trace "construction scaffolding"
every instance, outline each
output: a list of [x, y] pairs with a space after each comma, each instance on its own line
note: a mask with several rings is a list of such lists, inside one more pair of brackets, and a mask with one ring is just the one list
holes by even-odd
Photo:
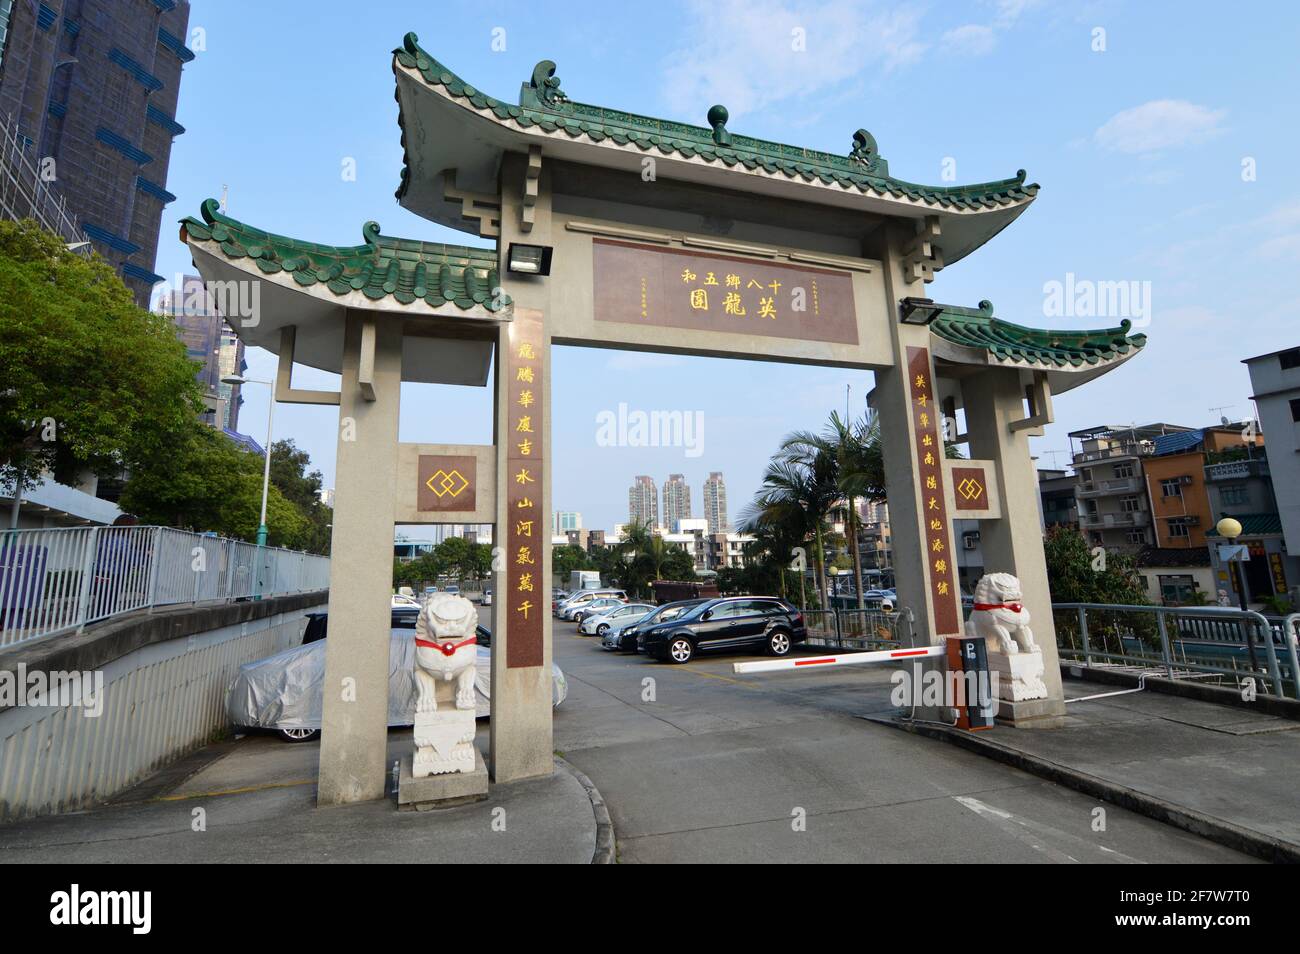
[[[0, 218], [11, 220], [34, 219], [46, 230], [60, 235], [69, 246], [88, 242], [64, 199], [55, 192], [41, 174], [40, 161], [34, 156], [31, 141], [19, 132], [16, 121], [7, 116], [0, 116]], [[89, 246], [83, 246], [82, 250], [89, 253]]]

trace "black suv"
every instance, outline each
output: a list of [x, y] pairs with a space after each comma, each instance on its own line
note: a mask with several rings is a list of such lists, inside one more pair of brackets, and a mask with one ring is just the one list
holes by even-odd
[[788, 601], [774, 597], [732, 597], [708, 600], [669, 622], [638, 628], [637, 649], [661, 660], [676, 663], [687, 663], [698, 651], [762, 649], [774, 656], [786, 656], [794, 644], [805, 640], [807, 633], [802, 613]]
[[673, 602], [661, 605], [640, 620], [616, 632], [607, 633], [602, 640], [602, 648], [628, 653], [638, 653], [638, 636], [645, 629], [677, 619], [693, 608], [710, 600], [704, 599], [693, 599]]

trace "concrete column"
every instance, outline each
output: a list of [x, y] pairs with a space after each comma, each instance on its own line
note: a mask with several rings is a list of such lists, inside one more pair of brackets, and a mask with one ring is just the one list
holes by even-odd
[[[500, 272], [504, 291], [511, 297], [516, 319], [501, 329], [494, 366], [495, 409], [494, 428], [497, 468], [496, 518], [492, 540], [501, 560], [493, 578], [492, 708], [489, 767], [496, 784], [547, 775], [553, 771], [552, 702], [552, 618], [551, 614], [552, 560], [550, 541], [552, 435], [550, 335], [545, 326], [551, 303], [551, 278], [508, 273], [505, 256], [511, 243], [554, 245], [551, 230], [550, 174], [545, 159], [512, 152], [503, 158], [501, 172], [501, 223], [498, 241], [502, 256]], [[511, 561], [517, 557], [510, 544], [512, 524], [511, 489], [522, 458], [510, 456], [515, 445], [518, 410], [511, 405], [512, 360], [517, 360], [517, 341], [536, 333], [537, 323], [541, 324], [537, 364], [541, 377], [531, 385], [538, 403], [532, 409], [534, 460], [541, 461], [541, 487], [529, 488], [541, 496], [538, 559], [534, 568], [531, 601], [542, 620], [541, 665], [511, 665]]]
[[[940, 643], [944, 636], [956, 634], [951, 622], [944, 626], [936, 616], [936, 599], [931, 579], [932, 556], [926, 538], [941, 538], [951, 581], [949, 598], [956, 601], [956, 558], [952, 543], [951, 514], [946, 515], [940, 531], [931, 531], [925, 503], [932, 492], [925, 491], [917, 450], [920, 439], [913, 410], [914, 382], [907, 349], [931, 347], [929, 326], [901, 323], [899, 303], [905, 297], [925, 297], [926, 291], [923, 282], [907, 283], [901, 261], [901, 247], [912, 237], [900, 228], [893, 234], [884, 266], [887, 313], [893, 347], [893, 365], [875, 372], [876, 385], [872, 395], [872, 407], [880, 414], [885, 477], [899, 606], [912, 610], [918, 645]], [[941, 425], [933, 448], [942, 469], [943, 446]], [[937, 399], [938, 391], [930, 374], [930, 393]], [[933, 423], [941, 414], [936, 406], [930, 416]]]
[[1024, 604], [1030, 614], [1035, 641], [1042, 649], [1048, 698], [1040, 704], [1018, 703], [1029, 719], [1062, 716], [1065, 711], [1038, 506], [1039, 492], [1037, 476], [1028, 446], [1032, 429], [1011, 430], [1010, 424], [1027, 416], [1019, 370], [1011, 369], [991, 369], [963, 380], [962, 389], [966, 429], [972, 459], [992, 460], [1002, 492], [1002, 519], [981, 521], [981, 540], [986, 573], [1005, 572], [1015, 575], [1021, 583]]
[[[346, 316], [331, 552], [329, 615], [319, 775], [318, 805], [333, 805], [383, 797], [385, 789], [389, 660], [390, 600], [392, 585], [394, 508], [401, 373], [401, 329], [397, 321], [350, 311]], [[373, 323], [373, 367], [362, 346], [372, 338], [365, 326], [367, 319]], [[372, 378], [374, 400], [366, 400], [359, 377]]]

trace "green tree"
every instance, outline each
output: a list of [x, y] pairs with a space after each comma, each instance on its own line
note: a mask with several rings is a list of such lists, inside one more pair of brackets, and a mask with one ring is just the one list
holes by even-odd
[[673, 544], [668, 546], [655, 578], [670, 580], [690, 581], [696, 579], [695, 562], [691, 555], [681, 545]]
[[[138, 516], [140, 521], [253, 541], [259, 526], [264, 458], [241, 449], [220, 432], [191, 418], [174, 436], [166, 454], [157, 454], [133, 467], [120, 501], [122, 508]], [[268, 545], [299, 549], [305, 549], [311, 540], [312, 525], [295, 504], [287, 499], [275, 485], [268, 491]]]
[[570, 575], [573, 571], [591, 568], [588, 554], [579, 546], [575, 544], [556, 545], [552, 549], [552, 573], [561, 581], [561, 585], [567, 586]]
[[297, 447], [293, 439], [283, 439], [272, 443], [270, 477], [272, 486], [276, 487], [285, 498], [296, 506], [309, 523], [308, 541], [305, 548], [316, 553], [328, 553], [331, 535], [332, 510], [321, 501], [322, 476], [319, 470], [307, 471], [311, 464], [310, 455]]
[[[1071, 528], [1052, 526], [1043, 541], [1052, 603], [1092, 603], [1130, 605], [1149, 605], [1146, 589], [1132, 556], [1122, 552], [1103, 551], [1095, 554], [1083, 534]], [[1090, 637], [1105, 646], [1108, 639], [1127, 634], [1139, 636], [1152, 650], [1159, 646], [1158, 626], [1149, 614], [1118, 611], [1088, 611]], [[1055, 620], [1059, 640], [1075, 647], [1080, 634], [1076, 612], [1056, 613]]]
[[883, 466], [879, 453], [879, 425], [874, 415], [856, 423], [842, 418], [834, 410], [820, 434], [800, 430], [786, 437], [781, 446], [781, 451], [798, 459], [808, 460], [821, 456], [832, 470], [830, 476], [842, 495], [846, 529], [848, 565], [838, 558], [834, 561], [837, 569], [852, 566], [859, 610], [865, 607], [860, 549], [858, 545], [860, 521], [856, 503], [861, 499], [883, 499]]
[[62, 239], [29, 221], [0, 221], [0, 363], [5, 382], [0, 391], [0, 476], [8, 481], [20, 475], [25, 486], [32, 486], [46, 470], [67, 481], [81, 468], [111, 474], [169, 455], [174, 440], [202, 408], [195, 363], [189, 360], [169, 318], [137, 308], [131, 293], [106, 261], [67, 252]]

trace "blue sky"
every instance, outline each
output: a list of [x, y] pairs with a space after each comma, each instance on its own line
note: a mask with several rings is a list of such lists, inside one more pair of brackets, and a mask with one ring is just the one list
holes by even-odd
[[[731, 131], [844, 153], [856, 128], [871, 130], [895, 177], [942, 185], [946, 161], [960, 184], [1004, 178], [1023, 168], [1043, 189], [1029, 211], [983, 249], [940, 273], [928, 293], [939, 301], [971, 305], [987, 297], [1009, 321], [1040, 327], [1098, 327], [1114, 321], [1046, 316], [1044, 284], [1076, 279], [1151, 283], [1150, 344], [1141, 356], [1099, 381], [1055, 400], [1056, 421], [1035, 444], [1043, 467], [1068, 448], [1067, 432], [1088, 425], [1162, 420], [1195, 426], [1251, 414], [1249, 382], [1241, 358], [1300, 344], [1295, 313], [1300, 255], [1300, 189], [1295, 176], [1300, 12], [1290, 4], [1074, 3], [1026, 0], [894, 4], [852, 0], [818, 4], [765, 0], [641, 4], [529, 3], [430, 4], [397, 0], [317, 0], [309, 5], [241, 0], [192, 0], [191, 43], [202, 48], [184, 73], [177, 119], [189, 129], [173, 148], [168, 186], [179, 198], [166, 214], [156, 271], [166, 276], [193, 271], [173, 223], [228, 186], [230, 215], [274, 232], [331, 244], [358, 244], [363, 221], [377, 219], [387, 234], [471, 244], [479, 242], [402, 211], [393, 197], [402, 163], [389, 54], [407, 31], [470, 83], [510, 102], [539, 59], [555, 59], [564, 89], [573, 99], [703, 125], [711, 103], [728, 105]], [[861, 413], [870, 373], [559, 348], [554, 357], [554, 506], [582, 512], [587, 527], [609, 527], [627, 517], [627, 489], [635, 474], [685, 473], [699, 514], [703, 479], [713, 469], [726, 474], [732, 517], [755, 490], [769, 454], [790, 429], [818, 427], [852, 387], [852, 410]], [[405, 386], [400, 438], [409, 441], [488, 443], [491, 433], [488, 389]], [[598, 448], [596, 416], [624, 401], [633, 408], [703, 412], [703, 454], [688, 458], [682, 448]], [[281, 404], [275, 434], [294, 438], [333, 484], [336, 410]], [[267, 388], [248, 387], [240, 429], [264, 438]], [[272, 377], [273, 357], [252, 350], [249, 376]], [[330, 386], [330, 376], [303, 370], [299, 386]], [[794, 28], [805, 30], [807, 52], [790, 50]], [[340, 176], [345, 158], [356, 159], [356, 181]], [[492, 49], [496, 29], [504, 29], [505, 50]]]

